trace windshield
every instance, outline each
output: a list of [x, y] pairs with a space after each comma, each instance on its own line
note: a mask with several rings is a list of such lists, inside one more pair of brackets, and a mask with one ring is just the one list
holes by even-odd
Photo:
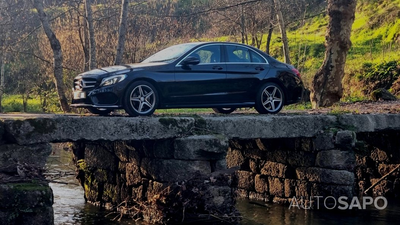
[[181, 44], [172, 46], [158, 52], [143, 61], [142, 63], [163, 62], [172, 61], [178, 58], [191, 49], [195, 46], [196, 46], [200, 43], [188, 43], [186, 44]]

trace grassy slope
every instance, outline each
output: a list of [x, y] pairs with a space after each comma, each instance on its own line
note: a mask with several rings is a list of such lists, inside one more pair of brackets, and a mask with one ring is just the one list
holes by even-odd
[[[346, 75], [355, 70], [360, 69], [365, 62], [380, 63], [384, 61], [399, 60], [400, 56], [397, 52], [400, 48], [400, 0], [386, 0], [379, 3], [360, 3], [357, 8], [356, 16], [351, 37], [352, 47], [349, 53], [346, 65]], [[325, 40], [325, 34], [327, 22], [327, 17], [320, 16], [312, 19], [299, 29], [289, 32], [288, 35], [291, 47], [291, 56], [293, 60], [293, 64], [299, 67], [303, 74], [306, 85], [309, 85], [310, 81], [317, 70], [322, 63], [324, 56], [324, 49], [323, 44]], [[302, 49], [301, 54], [303, 54], [306, 44], [308, 48], [305, 62], [298, 60], [299, 49]], [[281, 44], [274, 42], [274, 46]]]
[[[364, 63], [368, 62], [375, 63], [380, 63], [395, 60], [400, 60], [400, 55], [397, 53], [400, 48], [400, 0], [387, 0], [380, 3], [361, 4], [357, 7], [356, 18], [354, 24], [351, 38], [352, 44], [352, 48], [350, 49], [346, 65], [346, 74], [350, 74], [356, 70], [360, 69]], [[311, 31], [306, 36], [319, 35], [315, 38], [318, 41], [313, 43], [315, 45], [324, 40], [325, 28], [323, 27], [323, 31], [319, 30], [321, 21], [326, 21], [326, 18], [314, 18], [315, 23], [311, 23], [309, 26], [305, 26], [297, 32], [301, 31], [304, 29], [308, 29]], [[304, 76], [310, 81], [318, 68], [317, 65], [322, 65], [323, 55], [321, 58], [308, 60], [304, 65]]]

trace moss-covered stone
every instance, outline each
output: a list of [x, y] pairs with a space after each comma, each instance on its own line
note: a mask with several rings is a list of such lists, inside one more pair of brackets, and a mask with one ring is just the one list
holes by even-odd
[[163, 117], [159, 119], [159, 122], [164, 126], [169, 127], [167, 128], [174, 127], [179, 127], [178, 121], [174, 118], [167, 117]]
[[34, 145], [24, 146], [13, 144], [7, 145], [0, 145], [0, 167], [14, 166], [16, 169], [16, 161], [22, 164], [25, 163], [29, 164], [33, 164], [39, 167], [44, 167], [47, 158], [51, 153], [51, 148], [50, 144], [40, 144]]
[[35, 131], [36, 132], [40, 134], [48, 134], [54, 132], [55, 129], [56, 131], [56, 124], [54, 120], [53, 120], [45, 118], [41, 119], [37, 119], [27, 120], [32, 127], [34, 127]]
[[4, 129], [4, 122], [0, 120], [0, 143], [4, 142], [3, 141]]
[[51, 189], [47, 183], [27, 182], [25, 183], [18, 183], [0, 184], [0, 224], [34, 224], [32, 225], [40, 224], [47, 225], [53, 224], [53, 212], [52, 208], [53, 200], [53, 194]]
[[18, 120], [14, 120], [11, 126], [13, 131], [17, 134], [23, 134], [27, 137], [25, 138], [30, 138], [35, 134], [49, 134], [53, 133], [56, 129], [56, 123], [54, 120], [47, 118], [36, 118], [34, 119]]
[[195, 134], [202, 135], [211, 134], [212, 132], [206, 129], [207, 124], [206, 120], [202, 117], [197, 115], [193, 115], [193, 117], [195, 120], [195, 130], [192, 132]]
[[392, 101], [397, 100], [397, 98], [387, 90], [383, 88], [381, 88], [374, 90], [371, 94], [371, 99], [374, 101], [383, 100], [388, 101]]

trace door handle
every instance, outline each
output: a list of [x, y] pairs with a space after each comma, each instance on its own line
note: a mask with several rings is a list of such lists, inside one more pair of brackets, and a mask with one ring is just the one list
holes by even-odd
[[261, 71], [266, 70], [262, 67], [259, 66], [255, 68], [256, 70]]
[[221, 70], [224, 69], [220, 66], [213, 66], [212, 69], [217, 70]]

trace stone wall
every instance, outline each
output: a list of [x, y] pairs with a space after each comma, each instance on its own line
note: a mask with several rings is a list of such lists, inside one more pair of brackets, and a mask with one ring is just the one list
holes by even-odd
[[[363, 193], [366, 189], [378, 181], [379, 179], [387, 174], [397, 167], [400, 163], [400, 132], [393, 132], [361, 133], [357, 134], [358, 141], [355, 149], [356, 161], [355, 174], [357, 182], [356, 189], [359, 194]], [[366, 194], [371, 196], [384, 196], [393, 199], [393, 198], [400, 199], [400, 173], [398, 168], [394, 173], [390, 174], [387, 178], [383, 180]]]
[[354, 178], [355, 155], [353, 147], [355, 143], [355, 133], [350, 131], [335, 131], [333, 130], [320, 133], [315, 138], [293, 138], [271, 139], [239, 140], [231, 140], [229, 150], [227, 156], [227, 163], [228, 167], [238, 167], [237, 176], [237, 186], [239, 196], [251, 199], [266, 201], [271, 201], [281, 203], [288, 203], [290, 199], [294, 197], [327, 196], [347, 196], [352, 197], [354, 194]]
[[367, 188], [374, 184], [382, 177], [397, 167], [400, 163], [400, 132], [395, 131], [368, 133], [355, 133], [351, 131], [332, 129], [321, 133], [311, 138], [283, 138], [277, 139], [231, 140], [227, 158], [227, 168], [237, 167], [237, 192], [240, 197], [264, 201], [290, 204], [294, 196], [298, 199], [311, 199], [316, 196], [326, 197], [331, 196], [335, 197], [346, 196], [350, 198], [354, 196], [384, 196], [390, 198], [400, 198], [400, 173], [398, 169], [368, 192], [364, 193]]
[[[229, 214], [235, 222], [234, 195], [230, 186], [236, 187], [240, 196], [269, 201], [287, 202], [290, 197], [356, 195], [360, 193], [399, 163], [399, 145], [400, 114], [374, 115], [253, 115], [158, 117], [133, 118], [125, 117], [105, 117], [66, 115], [22, 115], [0, 114], [0, 224], [36, 224], [52, 224], [52, 199], [51, 190], [40, 174], [45, 161], [50, 152], [49, 143], [74, 142], [74, 151], [80, 179], [88, 201], [96, 204], [113, 206], [127, 202], [126, 206], [120, 205], [119, 210], [134, 217], [138, 211], [128, 207], [130, 203], [138, 203], [140, 216], [149, 222], [171, 220], [178, 213], [177, 220], [196, 211], [197, 216], [217, 212]], [[375, 188], [371, 194], [397, 197], [400, 182], [398, 173], [394, 173]], [[22, 198], [32, 200], [28, 209]], [[227, 166], [233, 170], [217, 172]], [[237, 179], [231, 175], [237, 169]], [[166, 202], [173, 204], [167, 207]]]
[[0, 145], [0, 224], [14, 225], [42, 225], [53, 224], [53, 196], [52, 191], [47, 182], [41, 174], [47, 158], [51, 151], [50, 144], [41, 144], [22, 146], [15, 144], [8, 143], [4, 140]]
[[[167, 223], [204, 219], [213, 215], [217, 218], [222, 218], [233, 222], [237, 221], [235, 206], [234, 190], [231, 186], [233, 171], [224, 171], [226, 167], [225, 160], [228, 147], [228, 140], [222, 136], [202, 135], [174, 139], [135, 141], [107, 142], [103, 141], [93, 142], [76, 142], [73, 148], [75, 159], [79, 172], [79, 178], [85, 191], [85, 199], [92, 203], [121, 211], [133, 218], [143, 218], [146, 222], [157, 223]], [[115, 207], [119, 205], [123, 207]]]

